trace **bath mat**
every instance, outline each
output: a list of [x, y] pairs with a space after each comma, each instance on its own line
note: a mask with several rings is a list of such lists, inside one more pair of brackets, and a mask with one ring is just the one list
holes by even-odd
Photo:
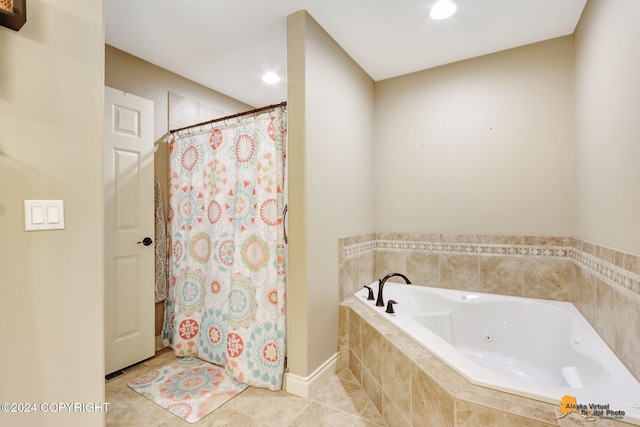
[[193, 424], [245, 389], [247, 385], [239, 382], [228, 376], [224, 369], [196, 358], [190, 357], [178, 359], [167, 365], [134, 379], [128, 383], [129, 387], [186, 421]]

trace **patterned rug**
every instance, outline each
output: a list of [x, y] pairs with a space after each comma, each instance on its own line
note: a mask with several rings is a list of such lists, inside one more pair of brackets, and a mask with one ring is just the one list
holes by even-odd
[[192, 423], [196, 422], [245, 389], [247, 385], [238, 382], [226, 374], [224, 369], [196, 358], [188, 357], [178, 359], [167, 365], [134, 379], [128, 383], [129, 387], [186, 421]]

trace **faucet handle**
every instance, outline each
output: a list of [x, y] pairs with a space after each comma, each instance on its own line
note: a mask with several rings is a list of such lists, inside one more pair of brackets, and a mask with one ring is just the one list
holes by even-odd
[[368, 295], [367, 300], [373, 300], [375, 299], [373, 293], [373, 289], [370, 287], [365, 285], [365, 286], [363, 287], [368, 289]]
[[393, 300], [388, 300], [387, 306], [385, 312], [387, 313], [394, 314], [395, 312], [393, 306], [395, 304], [397, 304], [397, 301]]

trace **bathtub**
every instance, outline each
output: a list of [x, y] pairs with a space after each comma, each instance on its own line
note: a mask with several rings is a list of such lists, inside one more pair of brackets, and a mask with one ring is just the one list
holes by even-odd
[[[572, 303], [532, 299], [392, 283], [387, 282], [384, 287], [384, 301], [395, 300], [395, 314], [387, 314], [384, 307], [375, 307], [375, 301], [367, 300], [368, 291], [364, 288], [355, 295], [371, 309], [391, 322], [472, 383], [478, 385], [558, 405], [564, 395], [574, 396], [579, 405], [610, 405], [604, 411], [600, 416], [616, 418], [624, 413], [624, 421], [640, 425], [640, 384], [624, 366]], [[371, 286], [376, 297], [378, 284], [376, 280]]]

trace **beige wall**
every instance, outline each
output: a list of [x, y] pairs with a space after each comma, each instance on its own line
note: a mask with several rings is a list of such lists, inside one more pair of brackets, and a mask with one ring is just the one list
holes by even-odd
[[613, 1], [589, 0], [575, 34], [576, 90], [575, 204], [575, 235], [580, 238], [624, 251], [640, 254], [640, 222], [637, 217], [640, 210], [640, 168], [638, 164], [640, 156], [640, 57], [637, 53], [640, 42], [640, 28], [636, 20], [640, 13], [640, 2], [633, 0], [619, 0]]
[[[44, 402], [104, 402], [103, 238], [102, 141], [103, 67], [103, 1], [68, 0], [62, 3], [52, 0], [28, 1], [28, 20], [18, 33], [0, 26], [0, 216], [0, 336], [3, 340], [0, 355], [0, 402], [35, 402], [38, 406]], [[38, 412], [28, 414], [0, 414], [0, 426], [101, 426], [105, 420], [102, 413]], [[24, 199], [60, 199], [64, 201], [65, 229], [52, 231], [24, 232]]]
[[375, 225], [378, 232], [442, 233], [570, 236], [572, 231], [573, 167], [573, 38], [569, 36], [468, 60], [376, 83], [375, 142]]
[[[105, 45], [105, 85], [149, 99], [154, 102], [154, 134], [158, 149], [154, 156], [155, 179], [159, 181], [161, 185], [166, 215], [168, 203], [168, 144], [162, 142], [169, 129], [168, 92], [172, 92], [229, 114], [250, 110], [254, 107], [236, 100], [141, 59], [111, 46]], [[155, 309], [155, 332], [156, 336], [161, 333], [163, 317], [163, 303], [157, 303]]]
[[289, 151], [289, 288], [289, 368], [292, 373], [306, 377], [336, 352], [338, 333], [338, 238], [373, 231], [373, 148], [373, 109], [374, 83], [306, 12], [298, 12], [288, 17]]

